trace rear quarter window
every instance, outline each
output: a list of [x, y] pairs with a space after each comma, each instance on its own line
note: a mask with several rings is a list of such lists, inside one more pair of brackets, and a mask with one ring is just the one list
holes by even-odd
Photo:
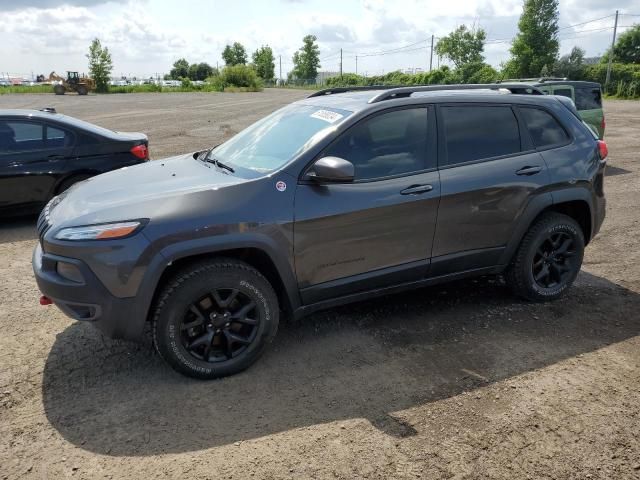
[[569, 140], [569, 136], [565, 130], [555, 118], [550, 114], [542, 109], [529, 107], [520, 107], [520, 113], [525, 122], [527, 128], [530, 134], [533, 143], [536, 148], [547, 148], [560, 145], [565, 143]]
[[554, 95], [558, 95], [567, 97], [573, 99], [572, 90], [569, 88], [561, 88], [559, 89], [554, 89], [553, 92]]
[[585, 110], [602, 109], [602, 103], [601, 92], [599, 88], [595, 88], [591, 87], [585, 88], [581, 87], [575, 89], [575, 102], [577, 110]]

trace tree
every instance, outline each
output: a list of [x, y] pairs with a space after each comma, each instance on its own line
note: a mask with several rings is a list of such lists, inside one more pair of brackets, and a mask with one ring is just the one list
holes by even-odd
[[197, 71], [195, 80], [203, 81], [210, 77], [214, 74], [214, 68], [205, 62], [202, 62], [197, 65]]
[[462, 66], [455, 70], [456, 81], [460, 83], [478, 84], [485, 83], [494, 83], [499, 77], [498, 72], [491, 66], [482, 62], [469, 62], [462, 65]]
[[484, 30], [480, 28], [474, 31], [467, 28], [466, 25], [461, 25], [448, 35], [439, 40], [435, 48], [436, 53], [452, 61], [457, 69], [468, 63], [481, 63], [484, 59], [482, 53], [484, 49], [484, 42], [486, 38], [486, 34]]
[[245, 49], [243, 45], [236, 41], [233, 45], [226, 45], [226, 46], [222, 54], [222, 58], [227, 66], [231, 66], [240, 64], [245, 65], [247, 62], [247, 54]]
[[572, 79], [577, 79], [581, 78], [584, 67], [584, 62], [585, 50], [581, 49], [580, 47], [574, 46], [570, 53], [561, 57], [554, 66], [553, 71], [554, 74], [560, 76], [565, 76]]
[[559, 47], [558, 36], [558, 0], [524, 0], [524, 8], [518, 24], [519, 31], [512, 45], [511, 50], [512, 57], [506, 65], [508, 76], [517, 77], [524, 77], [539, 76], [544, 65], [553, 66], [557, 60]]
[[96, 37], [92, 42], [89, 48], [89, 52], [86, 56], [89, 61], [89, 71], [96, 84], [96, 92], [107, 92], [113, 65], [110, 53], [107, 47], [102, 47], [100, 40]]
[[[620, 35], [616, 41], [613, 50], [614, 55], [613, 60], [615, 62], [629, 64], [640, 64], [640, 25], [634, 25], [634, 26]], [[607, 63], [611, 48], [602, 58], [602, 62]]]
[[294, 67], [292, 73], [294, 77], [300, 80], [316, 80], [318, 70], [321, 66], [319, 57], [320, 53], [319, 47], [316, 43], [317, 37], [313, 35], [308, 35], [303, 38], [303, 45], [299, 50], [294, 53], [293, 60]]
[[264, 80], [269, 81], [274, 79], [275, 75], [275, 67], [273, 51], [270, 46], [263, 46], [253, 53], [252, 58], [256, 71], [257, 75]]
[[179, 79], [188, 77], [189, 73], [189, 64], [187, 60], [183, 58], [181, 58], [174, 63], [169, 75], [170, 75], [171, 79]]

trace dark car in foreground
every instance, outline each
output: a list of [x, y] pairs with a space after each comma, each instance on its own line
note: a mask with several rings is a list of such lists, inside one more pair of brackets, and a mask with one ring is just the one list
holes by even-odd
[[64, 115], [55, 113], [53, 109], [39, 110], [0, 110], [0, 216], [33, 214], [39, 212], [52, 197], [63, 192], [75, 183], [95, 175], [148, 161], [148, 141], [145, 134], [116, 132]]
[[316, 310], [401, 290], [477, 275], [503, 274], [517, 296], [533, 301], [553, 300], [562, 295], [578, 275], [585, 247], [598, 231], [605, 216], [603, 177], [607, 154], [606, 145], [579, 119], [571, 101], [517, 85], [491, 85], [327, 90], [282, 108], [209, 151], [175, 157], [97, 176], [51, 200], [38, 220], [39, 242], [33, 254], [33, 265], [43, 304], [54, 303], [72, 318], [93, 324], [108, 336], [131, 339], [141, 336], [146, 322], [151, 322], [154, 342], [160, 355], [179, 372], [202, 379], [234, 374], [255, 362], [275, 334], [282, 314], [296, 318]]

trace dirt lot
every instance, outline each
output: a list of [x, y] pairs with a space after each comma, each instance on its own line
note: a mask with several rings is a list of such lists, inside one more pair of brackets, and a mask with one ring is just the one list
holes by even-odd
[[[29, 259], [34, 243], [33, 219], [3, 222], [0, 231], [0, 433], [0, 478], [293, 478], [612, 479], [640, 478], [640, 247], [640, 167], [640, 102], [609, 101], [605, 104], [611, 167], [607, 176], [608, 216], [601, 233], [587, 249], [584, 267], [577, 283], [562, 301], [537, 306], [515, 300], [499, 280], [489, 278], [426, 289], [323, 312], [281, 329], [273, 347], [250, 371], [221, 381], [198, 382], [174, 374], [154, 353], [148, 338], [138, 344], [105, 340], [88, 325], [72, 322], [54, 308], [39, 307]], [[305, 95], [294, 90], [252, 94], [152, 94], [112, 96], [0, 96], [0, 108], [55, 106], [58, 110], [112, 128], [147, 132], [154, 158], [208, 146], [284, 103]]]

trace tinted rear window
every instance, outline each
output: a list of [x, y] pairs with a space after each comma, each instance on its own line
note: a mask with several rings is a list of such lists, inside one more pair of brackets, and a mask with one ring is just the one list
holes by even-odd
[[565, 143], [569, 138], [567, 133], [554, 117], [541, 109], [525, 107], [521, 107], [520, 111], [528, 129], [533, 143], [536, 148], [544, 148]]
[[511, 108], [504, 106], [448, 106], [441, 108], [445, 129], [447, 150], [448, 154], [446, 164], [451, 165], [471, 161], [517, 153], [521, 151], [521, 145], [517, 120]]
[[588, 87], [586, 88], [575, 88], [575, 100], [576, 106], [578, 110], [584, 110], [601, 109], [602, 105], [601, 92], [599, 88]]
[[557, 88], [553, 90], [553, 94], [555, 95], [559, 95], [564, 96], [570, 98], [572, 98], [572, 90], [569, 88], [561, 88], [559, 89]]

